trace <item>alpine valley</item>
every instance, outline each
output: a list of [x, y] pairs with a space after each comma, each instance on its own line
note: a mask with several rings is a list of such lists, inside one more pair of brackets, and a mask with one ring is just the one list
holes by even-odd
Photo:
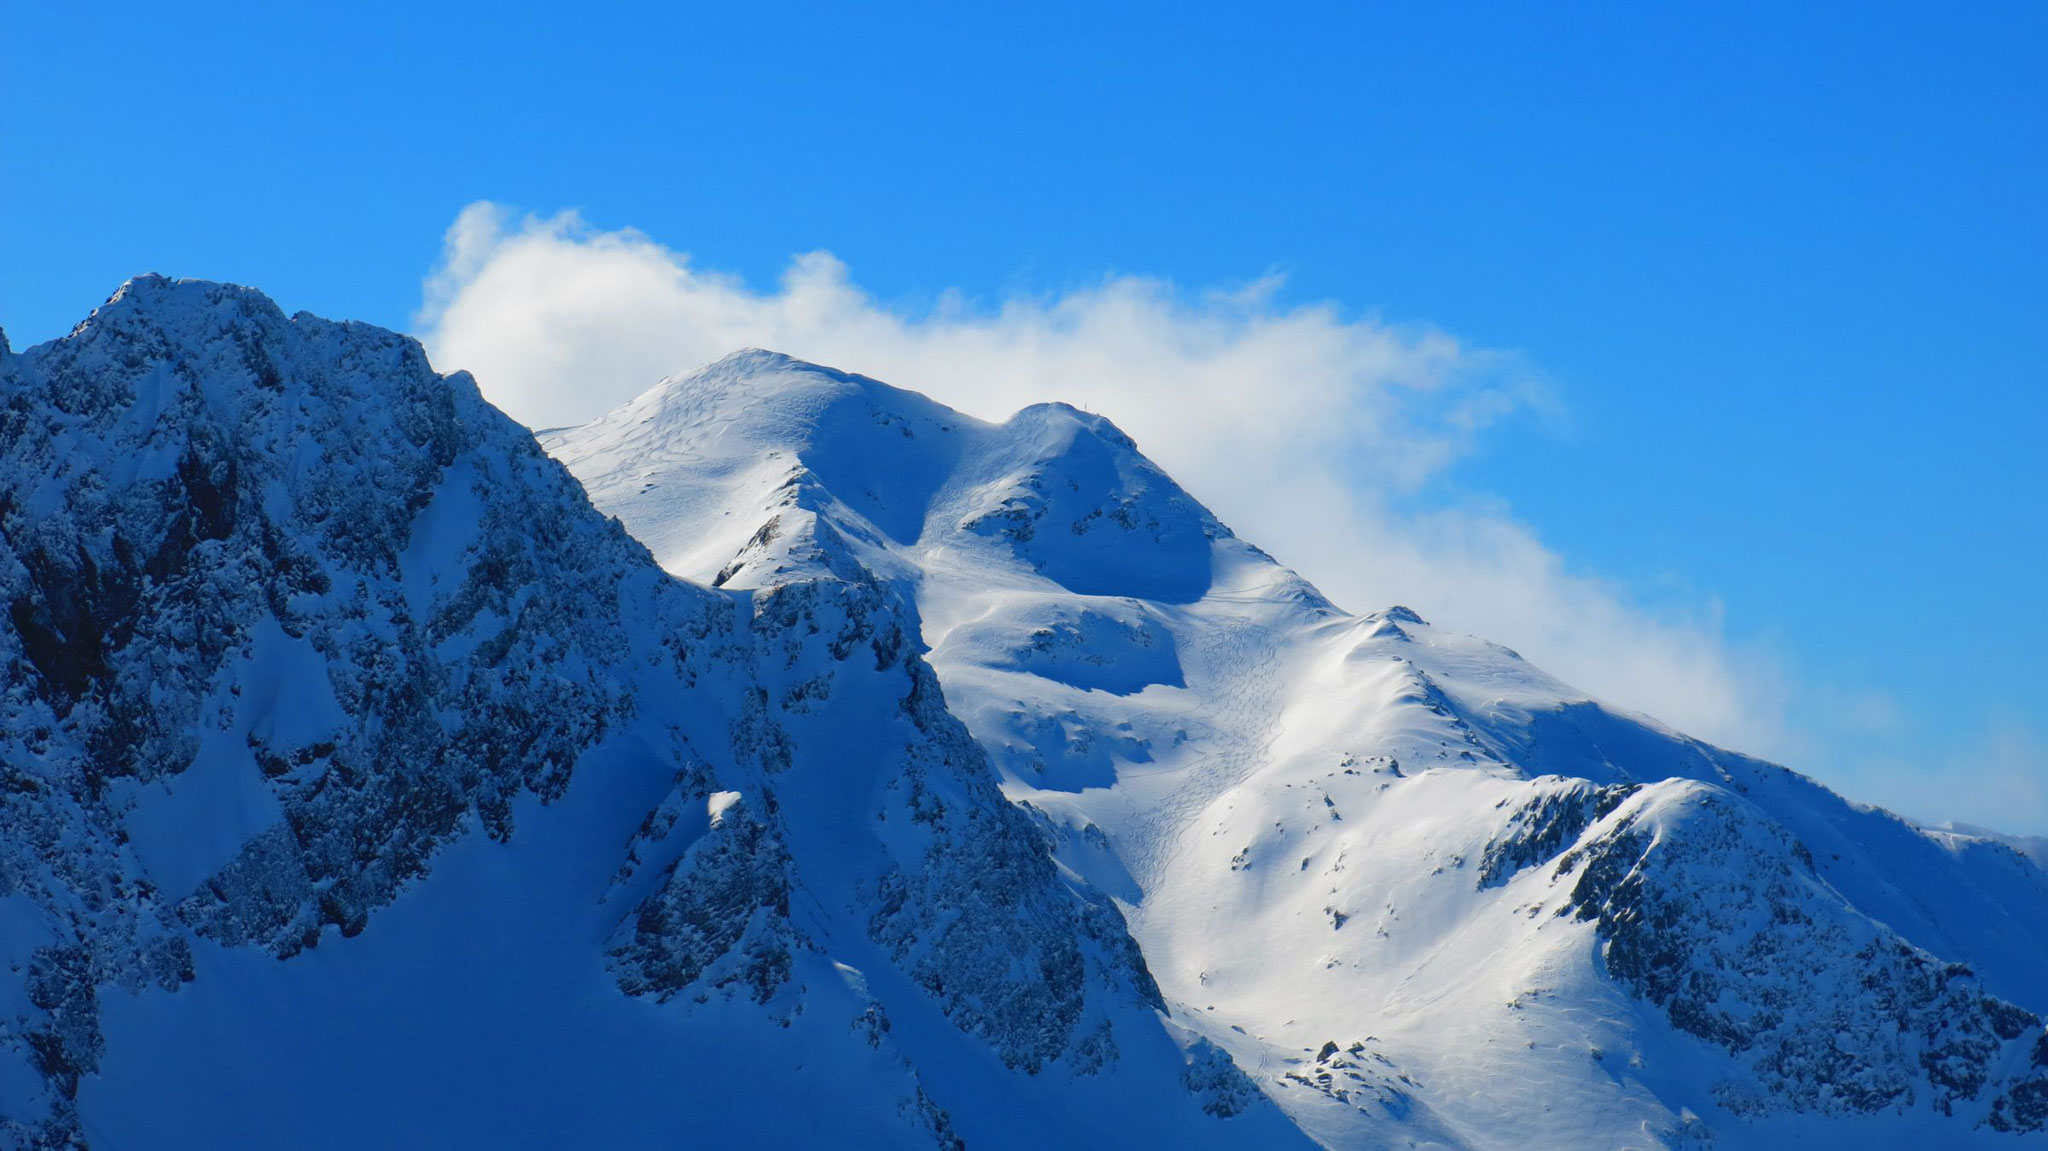
[[991, 425], [870, 379], [751, 349], [672, 379], [587, 426], [529, 433], [400, 334], [284, 312], [248, 288], [138, 277], [66, 337], [0, 358], [0, 1146], [16, 1148], [698, 1147], [1021, 1148], [2018, 1148], [2048, 1144], [2048, 873], [2019, 840], [1914, 823], [1585, 697], [1497, 645], [1437, 630], [1406, 607], [1353, 616], [1219, 522], [1104, 418], [1046, 403]]

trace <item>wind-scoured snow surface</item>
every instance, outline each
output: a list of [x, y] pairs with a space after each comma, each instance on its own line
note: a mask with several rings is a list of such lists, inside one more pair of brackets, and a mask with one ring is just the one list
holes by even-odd
[[392, 332], [285, 314], [246, 288], [139, 278], [67, 337], [0, 360], [0, 1147], [1233, 1147], [2020, 1146], [2048, 1139], [2048, 873], [1994, 836], [1920, 829], [1785, 772], [1601, 707], [1494, 646], [1437, 632], [1404, 608], [1354, 618], [1222, 526], [1103, 419], [1049, 404], [991, 426], [870, 380], [753, 351], [662, 385], [591, 425], [535, 439]]
[[1329, 1147], [2007, 1147], [2048, 1142], [2048, 875], [2015, 844], [1964, 829], [1924, 830], [1776, 766], [1718, 749], [1588, 699], [1497, 646], [1437, 631], [1404, 607], [1353, 617], [1218, 523], [1105, 420], [1054, 403], [991, 425], [865, 378], [753, 350], [661, 385], [588, 426], [545, 434], [544, 445], [677, 576], [756, 594], [821, 575], [878, 585], [913, 607], [949, 706], [986, 750], [1009, 797], [1033, 817], [1069, 880], [1106, 895], [1124, 912], [1171, 1015], [1273, 1102], [1298, 1131]]
[[409, 338], [282, 311], [252, 290], [150, 277], [131, 282], [67, 338], [0, 357], [0, 707], [0, 1147], [1030, 1146], [1149, 1141], [1200, 1146], [1307, 1143], [1198, 1033], [1170, 1021], [1115, 903], [1058, 868], [1030, 814], [1006, 801], [986, 756], [942, 701], [910, 603], [815, 536], [814, 567], [752, 592], [715, 591], [669, 577], [523, 429], [484, 403], [467, 376], [437, 376]]

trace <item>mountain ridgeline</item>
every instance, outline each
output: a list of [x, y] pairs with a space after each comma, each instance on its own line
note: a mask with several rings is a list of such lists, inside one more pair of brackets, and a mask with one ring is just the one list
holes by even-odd
[[993, 425], [872, 380], [754, 350], [670, 380], [589, 425], [533, 436], [393, 332], [285, 313], [248, 288], [139, 277], [65, 338], [0, 357], [0, 1087], [0, 1147], [712, 1146], [1035, 1147], [2014, 1146], [2048, 1141], [2048, 873], [1996, 836], [1927, 829], [1586, 698], [1495, 645], [1437, 631], [1404, 607], [1353, 617], [1218, 522], [1105, 419], [1047, 403]]

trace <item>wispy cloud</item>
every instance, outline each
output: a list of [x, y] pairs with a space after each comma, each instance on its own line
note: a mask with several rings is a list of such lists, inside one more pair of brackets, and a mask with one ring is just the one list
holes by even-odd
[[[824, 251], [797, 256], [771, 291], [693, 265], [686, 255], [634, 230], [600, 231], [573, 214], [523, 218], [481, 202], [465, 209], [448, 232], [441, 262], [427, 281], [418, 325], [438, 367], [471, 369], [493, 402], [536, 428], [581, 423], [670, 376], [745, 346], [764, 346], [913, 388], [975, 415], [998, 420], [1024, 404], [1059, 398], [1106, 414], [1227, 522], [1355, 610], [1406, 602], [1442, 625], [1505, 642], [1566, 681], [1712, 741], [1798, 763], [1818, 728], [1787, 722], [1793, 686], [1768, 650], [1731, 643], [1712, 599], [1652, 608], [1620, 585], [1574, 569], [1501, 503], [1433, 485], [1500, 420], [1549, 411], [1553, 401], [1520, 357], [1469, 346], [1438, 330], [1348, 315], [1331, 304], [1284, 305], [1271, 279], [1224, 291], [1189, 292], [1154, 278], [1115, 276], [1063, 293], [977, 301], [953, 292], [917, 310], [885, 305], [857, 286], [842, 263]], [[1885, 802], [1934, 798], [1917, 775], [1858, 796]], [[1911, 809], [1932, 817], [1984, 818], [1951, 805]], [[2039, 794], [2032, 801], [2028, 820], [2048, 822]]]
[[1897, 742], [1885, 743], [1878, 733], [1844, 730], [1827, 755], [1829, 781], [1848, 795], [1930, 821], [1953, 820], [2015, 834], [2036, 835], [2048, 834], [2048, 746], [2035, 726], [2018, 716], [1993, 716], [1981, 727], [1953, 732], [1949, 740], [1935, 742], [1932, 754], [1917, 756], [1901, 753]]

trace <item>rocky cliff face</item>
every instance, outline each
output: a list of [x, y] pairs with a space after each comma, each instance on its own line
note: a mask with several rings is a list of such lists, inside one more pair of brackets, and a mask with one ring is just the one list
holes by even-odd
[[2037, 1101], [2048, 1096], [2039, 1015], [1989, 994], [1968, 965], [1941, 961], [1857, 912], [1817, 875], [1811, 853], [1777, 823], [1726, 791], [1687, 781], [1644, 788], [1580, 838], [1556, 863], [1557, 880], [1571, 883], [1569, 899], [1557, 910], [1596, 924], [1606, 972], [1644, 1000], [1662, 1009], [1674, 1028], [1727, 1050], [1751, 1077], [1717, 1084], [1723, 1106], [1737, 1114], [1783, 1110], [1823, 1114], [1878, 1113], [1922, 1103], [1941, 1115], [2003, 1131], [2041, 1131], [2044, 1117]]
[[16, 1131], [75, 1138], [71, 1100], [97, 1064], [96, 986], [189, 981], [193, 936], [293, 956], [333, 932], [353, 936], [458, 834], [510, 837], [515, 795], [559, 796], [579, 756], [633, 710], [628, 612], [647, 612], [677, 648], [735, 642], [731, 606], [650, 572], [642, 548], [580, 503], [576, 485], [461, 379], [436, 376], [413, 342], [377, 329], [285, 315], [252, 291], [143, 279], [128, 285], [70, 337], [1, 362], [0, 583], [12, 626], [0, 638], [10, 731], [5, 880], [21, 902], [7, 932], [38, 992], [14, 1035], [48, 1085], [46, 1125], [15, 1115]]

